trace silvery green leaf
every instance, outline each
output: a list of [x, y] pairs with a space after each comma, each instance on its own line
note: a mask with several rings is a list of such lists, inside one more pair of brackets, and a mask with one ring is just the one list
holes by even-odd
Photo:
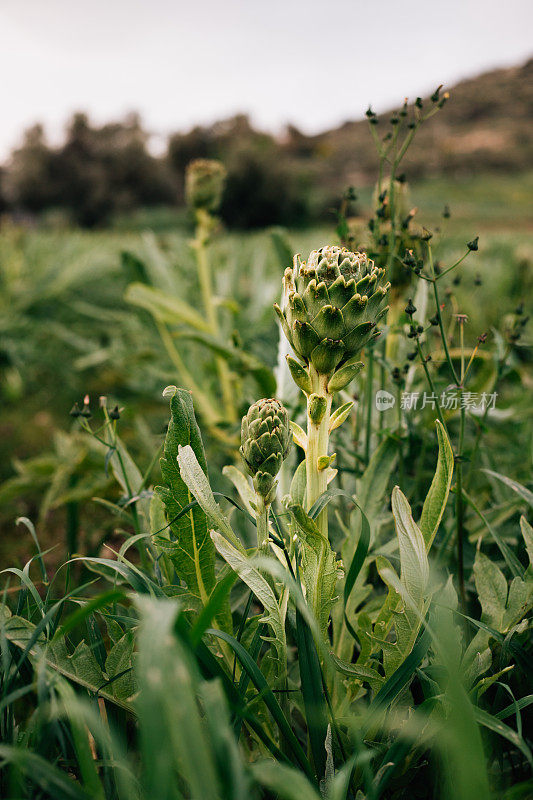
[[530, 566], [533, 570], [533, 528], [528, 522], [525, 516], [521, 516], [520, 521], [521, 530], [524, 541], [529, 558]]
[[[184, 580], [190, 593], [198, 598], [199, 603], [205, 606], [216, 584], [215, 561], [215, 549], [209, 536], [207, 507], [216, 511], [218, 507], [211, 492], [205, 472], [207, 468], [201, 435], [195, 419], [191, 393], [178, 388], [170, 400], [171, 418], [165, 442], [164, 453], [161, 463], [163, 485], [156, 487], [156, 491], [164, 505], [166, 516], [172, 535], [169, 539], [170, 550], [165, 545], [165, 552], [170, 558], [179, 577]], [[231, 628], [229, 604], [225, 603], [217, 618], [223, 629]], [[178, 465], [179, 453], [184, 450], [188, 456]], [[162, 530], [163, 536], [157, 541], [161, 547], [168, 536]], [[197, 493], [202, 496], [202, 503], [192, 488], [193, 484]]]
[[306, 464], [305, 460], [302, 460], [295, 471], [291, 482], [290, 493], [291, 503], [303, 506], [305, 501], [306, 487]]
[[489, 469], [482, 469], [486, 474], [497, 479], [509, 487], [533, 508], [533, 493], [519, 482], [499, 473]]
[[420, 529], [413, 520], [411, 509], [407, 500], [397, 485], [393, 490], [392, 497], [392, 510], [396, 526], [400, 554], [401, 574], [401, 581], [411, 597], [417, 602], [423, 598], [426, 590], [429, 578], [429, 565], [424, 538]]
[[236, 547], [244, 552], [243, 548], [232, 529], [227, 518], [214, 498], [209, 482], [190, 445], [179, 445], [177, 458], [180, 470], [181, 477], [192, 495], [197, 501], [200, 507], [207, 516], [211, 524], [225, 535]]
[[345, 403], [335, 410], [331, 416], [330, 420], [329, 429], [330, 434], [334, 429], [339, 427], [348, 417], [354, 405], [354, 401], [350, 401]]
[[[385, 606], [385, 613], [381, 613], [374, 630], [374, 635], [383, 637], [381, 642], [383, 653], [385, 674], [388, 678], [408, 655], [413, 647], [428, 605], [429, 564], [424, 539], [420, 530], [414, 521], [409, 504], [399, 487], [395, 487], [392, 494], [392, 509], [396, 527], [400, 557], [401, 572], [399, 578], [393, 569], [382, 560], [382, 565], [378, 567], [380, 576], [389, 587], [389, 594]], [[385, 637], [393, 623], [396, 637], [394, 643], [386, 642]]]
[[429, 551], [436, 534], [445, 509], [453, 476], [454, 462], [453, 452], [445, 429], [440, 421], [436, 419], [436, 426], [439, 450], [436, 472], [425, 500], [422, 511], [420, 522], [420, 526], [427, 550]]
[[174, 325], [188, 325], [198, 330], [209, 333], [210, 329], [204, 317], [187, 303], [174, 294], [170, 295], [159, 289], [139, 283], [132, 283], [127, 289], [125, 295], [126, 301], [132, 304], [143, 308], [150, 312], [158, 322]]
[[313, 611], [318, 622], [321, 632], [325, 636], [334, 599], [335, 588], [340, 574], [340, 570], [336, 554], [332, 549], [327, 538], [322, 535], [315, 522], [306, 514], [301, 505], [290, 505], [290, 510], [296, 523], [295, 528], [301, 544], [301, 558], [302, 578], [305, 586], [307, 603]]
[[277, 669], [277, 674], [280, 684], [283, 684], [286, 668], [286, 642], [284, 622], [284, 614], [271, 587], [252, 560], [242, 549], [237, 549], [226, 538], [216, 531], [211, 531], [211, 538], [218, 552], [249, 588], [263, 606], [264, 610], [263, 621], [272, 629], [272, 636], [266, 640], [272, 643], [276, 655]]
[[222, 472], [232, 483], [235, 487], [245, 508], [251, 516], [255, 515], [256, 494], [251, 485], [249, 478], [233, 465], [228, 465], [223, 468]]
[[474, 578], [480, 604], [482, 608], [482, 620], [500, 632], [502, 628], [503, 617], [505, 612], [508, 590], [506, 578], [497, 565], [481, 552], [477, 550], [474, 565]]

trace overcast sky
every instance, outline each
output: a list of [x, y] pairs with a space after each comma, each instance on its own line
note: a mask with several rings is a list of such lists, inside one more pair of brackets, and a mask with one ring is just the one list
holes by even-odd
[[493, 67], [520, 63], [533, 53], [533, 0], [219, 0], [0, 0], [0, 58], [1, 94], [0, 159], [19, 141], [23, 128], [42, 120], [56, 141], [70, 112], [85, 110], [97, 121], [105, 121], [138, 109], [151, 132], [163, 134], [245, 110], [258, 125], [277, 131], [291, 121], [309, 133], [361, 116], [370, 101], [377, 110], [387, 108], [408, 94], [412, 97]]

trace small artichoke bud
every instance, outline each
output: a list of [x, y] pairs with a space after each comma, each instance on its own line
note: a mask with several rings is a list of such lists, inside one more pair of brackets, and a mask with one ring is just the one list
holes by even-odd
[[214, 214], [220, 206], [226, 175], [226, 169], [220, 161], [205, 159], [196, 159], [189, 163], [186, 170], [185, 189], [187, 203], [197, 210], [201, 209]]
[[327, 405], [326, 398], [317, 394], [312, 394], [309, 399], [308, 410], [309, 417], [315, 425], [320, 425], [325, 413]]
[[274, 399], [261, 399], [252, 405], [242, 420], [240, 452], [246, 467], [253, 480], [254, 487], [257, 493], [263, 497], [265, 503], [271, 503], [275, 496], [277, 484], [276, 477], [282, 465], [290, 450], [292, 442], [292, 434], [287, 411], [281, 403]]
[[311, 252], [306, 263], [296, 254], [292, 268], [287, 268], [283, 277], [284, 293], [282, 308], [276, 307], [284, 332], [295, 353], [308, 367], [312, 366], [319, 375], [331, 376], [357, 355], [377, 334], [376, 324], [386, 311], [383, 307], [390, 283], [381, 284], [386, 270], [375, 266], [365, 253], [355, 253], [339, 246], [328, 246]]

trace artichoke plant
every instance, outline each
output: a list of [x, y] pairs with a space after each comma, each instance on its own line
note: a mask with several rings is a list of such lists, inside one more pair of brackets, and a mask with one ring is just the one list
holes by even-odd
[[[338, 391], [350, 382], [360, 367], [353, 362], [366, 344], [378, 335], [376, 328], [377, 321], [386, 313], [383, 302], [391, 284], [382, 284], [385, 269], [376, 266], [364, 253], [355, 253], [338, 246], [327, 246], [311, 252], [307, 262], [301, 260], [299, 254], [294, 257], [293, 267], [285, 269], [283, 308], [276, 304], [275, 308], [285, 333], [295, 353], [305, 364], [309, 373], [313, 371], [320, 376], [328, 376], [329, 392]], [[299, 372], [297, 364], [290, 360], [291, 373], [300, 387], [309, 394], [311, 386]]]
[[[204, 313], [210, 334], [217, 340], [220, 336], [218, 301], [214, 295], [213, 276], [208, 250], [211, 235], [217, 226], [218, 222], [216, 217], [222, 198], [226, 176], [226, 169], [220, 161], [208, 159], [195, 159], [187, 165], [185, 180], [185, 190], [187, 202], [193, 211], [196, 224], [195, 237], [191, 244], [196, 256], [197, 268]], [[232, 424], [238, 420], [232, 376], [227, 363], [221, 356], [216, 356], [216, 366], [226, 421]], [[217, 431], [218, 438], [225, 438], [223, 432]]]
[[[368, 248], [376, 262], [388, 266], [388, 276], [392, 284], [390, 303], [393, 314], [393, 320], [389, 315], [388, 322], [396, 322], [398, 316], [394, 307], [412, 281], [413, 271], [403, 263], [402, 259], [408, 251], [413, 251], [417, 260], [422, 256], [421, 248], [423, 229], [413, 224], [417, 209], [412, 207], [409, 186], [405, 179], [400, 180], [396, 179], [392, 184], [390, 180], [383, 182], [381, 194], [376, 186], [373, 197], [373, 206], [375, 217], [372, 221], [372, 240]], [[402, 258], [390, 258], [392, 252]]]
[[[292, 267], [285, 270], [283, 281], [283, 307], [275, 306], [286, 336], [300, 361], [288, 356], [287, 360], [293, 379], [307, 397], [307, 433], [293, 423], [294, 438], [305, 451], [306, 463], [306, 503], [308, 511], [324, 492], [334, 472], [331, 468], [336, 455], [328, 453], [330, 432], [346, 418], [353, 403], [347, 403], [331, 415], [333, 395], [348, 385], [363, 366], [357, 359], [363, 347], [377, 335], [376, 323], [388, 310], [382, 306], [391, 283], [383, 283], [385, 272], [363, 253], [355, 253], [338, 246], [327, 246], [311, 252], [306, 263], [296, 254]], [[319, 531], [327, 538], [327, 511], [324, 507], [316, 519]]]
[[[394, 215], [400, 220], [405, 219], [410, 211], [411, 205], [410, 191], [408, 182], [403, 178], [401, 180], [395, 179], [393, 183], [394, 199], [393, 203], [394, 207]], [[378, 185], [375, 186], [372, 198], [372, 207], [379, 210], [378, 217], [382, 220], [390, 221], [391, 217], [391, 182], [388, 180], [381, 183], [381, 192]]]
[[274, 499], [277, 485], [276, 477], [280, 470], [283, 462], [289, 453], [292, 441], [292, 436], [287, 411], [281, 403], [274, 399], [261, 399], [252, 405], [242, 420], [240, 451], [246, 467], [253, 479], [254, 488], [265, 504], [269, 505]]
[[186, 201], [197, 211], [201, 209], [209, 213], [216, 213], [220, 205], [226, 176], [225, 166], [219, 161], [208, 159], [196, 159], [189, 163], [186, 170], [185, 185]]

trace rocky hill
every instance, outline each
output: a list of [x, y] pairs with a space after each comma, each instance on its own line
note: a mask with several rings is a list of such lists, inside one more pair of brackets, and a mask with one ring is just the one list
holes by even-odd
[[[424, 125], [417, 136], [416, 145], [410, 150], [405, 162], [410, 179], [432, 174], [463, 174], [492, 171], [513, 171], [533, 168], [533, 58], [522, 66], [495, 70], [461, 82], [453, 87], [445, 87], [450, 93], [450, 99], [441, 111]], [[330, 175], [343, 173], [346, 181], [360, 184], [373, 179], [375, 174], [375, 151], [366, 120], [345, 123], [340, 127], [313, 137], [300, 137], [300, 147], [326, 163]], [[393, 110], [381, 116], [377, 130], [384, 134]], [[297, 132], [293, 131], [290, 139], [295, 140]]]

